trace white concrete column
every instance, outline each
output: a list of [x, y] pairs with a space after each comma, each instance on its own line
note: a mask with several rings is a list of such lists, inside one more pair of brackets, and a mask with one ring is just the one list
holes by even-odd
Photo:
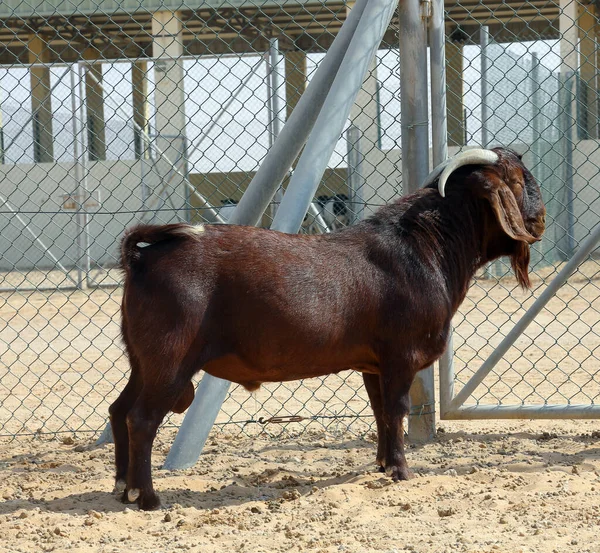
[[[157, 156], [154, 166], [160, 179], [172, 174], [172, 163], [182, 174], [186, 172], [185, 150], [186, 146], [185, 131], [183, 51], [182, 25], [180, 12], [160, 11], [154, 13], [152, 18], [153, 54], [155, 61], [155, 89], [154, 94], [156, 110], [155, 120], [156, 144], [165, 157]], [[187, 193], [181, 177], [176, 175], [172, 180], [167, 193], [176, 209], [187, 207]], [[186, 212], [171, 215], [171, 219], [186, 220]]]
[[289, 118], [305, 89], [307, 81], [307, 59], [305, 51], [294, 50], [284, 52], [285, 68], [286, 109], [287, 118]]
[[[101, 63], [94, 63], [87, 66], [85, 76], [86, 105], [87, 121], [88, 159], [91, 161], [106, 160], [106, 149], [103, 82], [102, 67]], [[95, 48], [90, 47], [85, 49], [83, 53], [84, 59], [90, 61], [101, 59], [101, 53]]]
[[464, 145], [465, 128], [464, 113], [464, 100], [463, 89], [464, 85], [463, 70], [463, 48], [461, 43], [447, 40], [445, 44], [447, 96], [446, 94], [447, 111], [448, 146], [460, 146]]
[[148, 149], [149, 117], [148, 88], [147, 69], [147, 62], [138, 60], [133, 62], [132, 67], [132, 94], [134, 129], [134, 139], [135, 155], [137, 159], [148, 158]]
[[584, 119], [580, 123], [587, 134], [587, 138], [594, 139], [598, 137], [598, 97], [597, 75], [598, 73], [596, 28], [597, 30], [596, 9], [593, 4], [579, 4], [578, 22], [580, 46], [580, 62], [581, 96], [580, 100], [583, 104]]
[[577, 0], [560, 0], [559, 28], [560, 32], [560, 53], [562, 60], [561, 71], [564, 75], [570, 71], [576, 71], [579, 66], [579, 57], [577, 48], [578, 38], [578, 29], [577, 25], [578, 13], [578, 4]]
[[39, 66], [50, 62], [49, 57], [50, 52], [47, 43], [37, 34], [30, 34], [28, 45], [28, 60], [30, 64], [37, 64], [30, 68], [31, 94], [31, 101], [33, 117], [32, 123], [33, 127], [34, 157], [34, 162], [53, 162], [52, 103], [51, 98], [50, 70], [48, 66]]

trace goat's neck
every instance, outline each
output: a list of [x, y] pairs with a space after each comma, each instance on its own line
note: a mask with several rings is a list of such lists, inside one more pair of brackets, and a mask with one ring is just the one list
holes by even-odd
[[484, 209], [480, 202], [473, 198], [465, 198], [458, 200], [454, 197], [443, 198], [434, 196], [431, 200], [432, 204], [432, 214], [429, 218], [432, 227], [431, 234], [435, 243], [434, 257], [442, 277], [446, 282], [449, 299], [453, 313], [457, 310], [460, 304], [464, 299], [476, 271], [488, 261], [490, 222]]

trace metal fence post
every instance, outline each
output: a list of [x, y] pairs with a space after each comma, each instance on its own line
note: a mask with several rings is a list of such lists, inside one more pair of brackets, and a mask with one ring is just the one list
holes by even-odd
[[[428, 174], [429, 162], [427, 60], [427, 22], [428, 14], [423, 11], [428, 4], [417, 0], [406, 0], [399, 3], [400, 69], [401, 113], [402, 173], [405, 193], [417, 190]], [[429, 367], [416, 375], [411, 392], [411, 410], [408, 429], [409, 438], [413, 443], [432, 439], [435, 433], [435, 401], [433, 368]]]
[[[445, 46], [444, 5], [443, 0], [432, 0], [432, 14], [430, 24], [430, 51], [431, 73], [432, 138], [432, 154], [433, 166], [436, 167], [448, 158], [448, 138], [446, 100], [446, 65]], [[454, 370], [453, 329], [451, 329], [446, 349], [439, 361], [440, 407], [440, 416], [443, 416], [445, 408], [450, 403], [453, 394]]]
[[364, 185], [365, 183], [363, 173], [363, 155], [361, 145], [361, 133], [359, 128], [351, 124], [346, 133], [347, 152], [348, 164], [348, 173], [347, 177], [350, 196], [350, 204], [352, 207], [351, 218], [351, 225], [363, 219], [364, 205]]

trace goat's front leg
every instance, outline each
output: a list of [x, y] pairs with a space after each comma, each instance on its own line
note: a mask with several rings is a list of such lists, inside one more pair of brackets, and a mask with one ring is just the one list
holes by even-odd
[[376, 463], [382, 473], [385, 471], [385, 462], [387, 434], [383, 418], [383, 407], [382, 400], [380, 379], [379, 375], [363, 373], [363, 379], [369, 398], [376, 422], [378, 446], [377, 445]]
[[382, 416], [385, 429], [386, 442], [385, 449], [385, 473], [395, 481], [410, 479], [413, 475], [409, 469], [406, 461], [404, 449], [404, 431], [403, 418], [408, 415], [410, 408], [409, 392], [413, 378], [413, 373], [400, 365], [396, 365], [383, 372], [380, 378], [382, 401]]

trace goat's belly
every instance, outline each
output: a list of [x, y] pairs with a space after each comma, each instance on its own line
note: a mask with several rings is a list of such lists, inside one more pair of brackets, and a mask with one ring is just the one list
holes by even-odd
[[249, 363], [236, 355], [227, 355], [209, 362], [202, 368], [205, 372], [219, 378], [225, 379], [243, 386], [250, 391], [258, 389], [262, 383], [291, 381], [335, 374], [345, 370], [354, 370], [367, 373], [377, 374], [379, 369], [377, 364], [369, 360], [369, 362], [323, 363], [307, 362], [303, 363], [283, 362], [279, 365], [265, 366], [259, 362]]

